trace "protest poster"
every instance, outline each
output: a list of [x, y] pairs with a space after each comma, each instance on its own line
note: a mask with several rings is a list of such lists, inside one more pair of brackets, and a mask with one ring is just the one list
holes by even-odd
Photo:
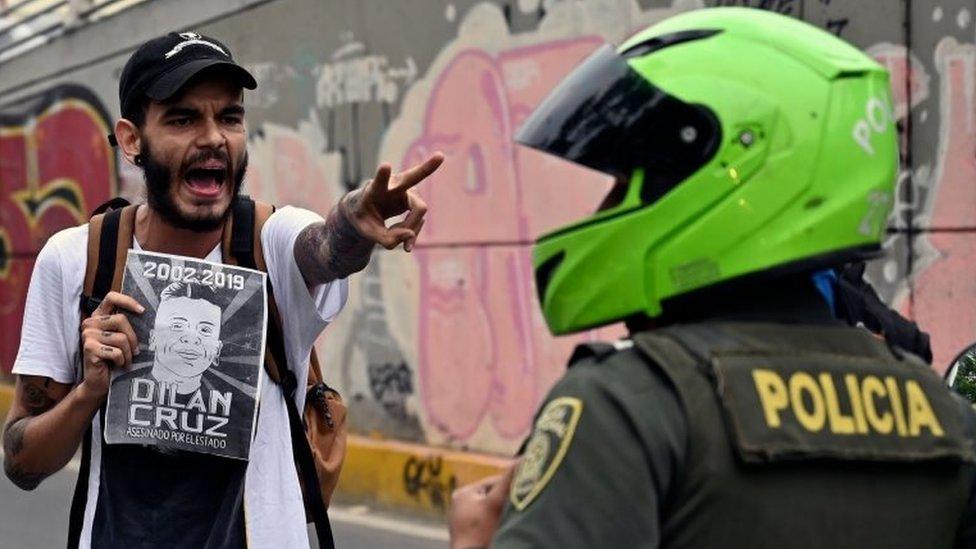
[[146, 308], [142, 315], [126, 313], [138, 339], [140, 351], [129, 370], [115, 370], [109, 391], [105, 417], [104, 439], [107, 444], [138, 444], [154, 446], [164, 451], [189, 451], [247, 460], [255, 425], [265, 346], [265, 331], [267, 320], [266, 275], [258, 271], [180, 256], [129, 250], [122, 282], [122, 292], [132, 297]]

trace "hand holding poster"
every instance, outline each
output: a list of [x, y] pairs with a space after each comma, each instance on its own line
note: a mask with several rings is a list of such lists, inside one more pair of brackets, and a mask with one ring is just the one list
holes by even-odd
[[139, 342], [140, 354], [134, 356], [131, 370], [115, 372], [109, 391], [105, 429], [106, 444], [132, 443], [246, 459], [254, 430], [265, 344], [266, 310], [266, 274], [257, 271], [184, 257], [129, 250], [122, 285], [122, 293], [132, 297], [147, 309], [143, 315], [127, 315]]

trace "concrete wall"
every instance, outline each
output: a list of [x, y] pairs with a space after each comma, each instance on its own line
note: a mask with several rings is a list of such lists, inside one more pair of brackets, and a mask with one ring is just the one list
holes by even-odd
[[246, 183], [249, 193], [278, 204], [296, 204], [325, 213], [343, 192], [370, 176], [380, 160], [408, 166], [436, 148], [447, 152], [448, 162], [421, 190], [431, 207], [422, 241], [413, 254], [379, 252], [365, 272], [352, 278], [349, 306], [318, 343], [329, 381], [345, 393], [354, 430], [365, 435], [496, 453], [512, 452], [527, 432], [535, 406], [561, 372], [570, 350], [579, 340], [615, 337], [619, 327], [557, 340], [549, 336], [535, 302], [529, 253], [531, 240], [541, 232], [591, 211], [607, 185], [602, 178], [513, 145], [511, 135], [530, 110], [575, 64], [605, 40], [617, 43], [638, 29], [677, 12], [709, 5], [750, 5], [799, 17], [849, 39], [890, 68], [903, 137], [903, 168], [886, 259], [871, 265], [870, 274], [884, 296], [932, 332], [937, 365], [942, 369], [958, 349], [976, 339], [976, 280], [970, 268], [976, 258], [976, 127], [974, 97], [976, 69], [976, 0], [915, 1], [877, 0], [591, 0], [402, 1], [376, 0], [284, 0], [222, 3], [156, 0], [60, 39], [0, 66], [0, 124], [0, 362], [8, 370], [16, 351], [24, 293], [35, 253], [54, 229], [84, 220], [92, 206], [118, 191], [133, 197], [141, 193], [140, 175], [116, 160], [102, 139], [117, 108], [117, 80], [121, 66], [136, 43], [166, 29], [192, 29], [221, 38], [256, 75], [261, 87], [247, 96], [252, 168]]

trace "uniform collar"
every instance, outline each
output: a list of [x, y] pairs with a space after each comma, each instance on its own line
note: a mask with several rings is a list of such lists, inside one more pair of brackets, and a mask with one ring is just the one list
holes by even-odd
[[[713, 321], [771, 322], [789, 324], [844, 324], [834, 317], [826, 300], [812, 281], [809, 272], [748, 285], [741, 285], [731, 289], [721, 289], [683, 298], [672, 307], [669, 315], [652, 323], [654, 327], [662, 327], [670, 324]], [[630, 326], [632, 331], [649, 328], [646, 322], [637, 321]]]

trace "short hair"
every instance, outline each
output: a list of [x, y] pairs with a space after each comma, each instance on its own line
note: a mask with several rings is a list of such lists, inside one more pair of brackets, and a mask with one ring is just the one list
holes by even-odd
[[173, 298], [184, 297], [194, 299], [203, 299], [218, 307], [220, 301], [214, 288], [206, 285], [188, 283], [184, 282], [173, 282], [164, 288], [160, 295], [160, 303], [161, 303]]

